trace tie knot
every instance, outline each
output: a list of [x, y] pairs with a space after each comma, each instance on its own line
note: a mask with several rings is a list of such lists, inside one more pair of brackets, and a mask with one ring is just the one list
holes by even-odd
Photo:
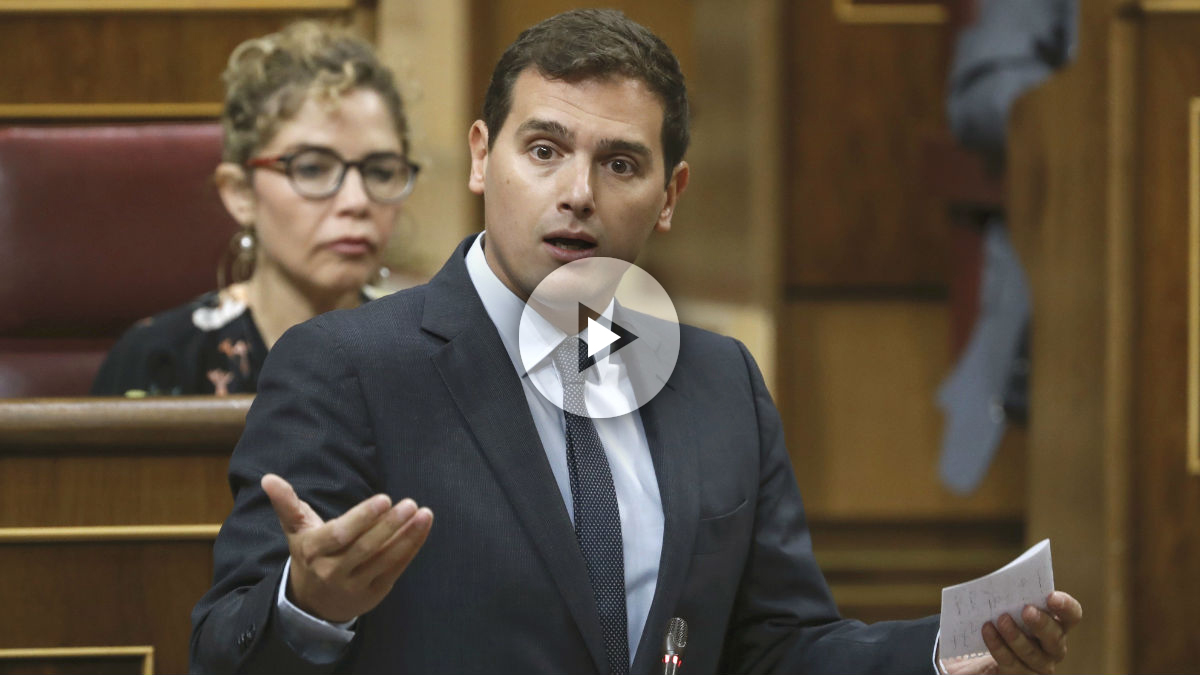
[[560, 377], [565, 384], [581, 384], [584, 380], [583, 370], [585, 369], [587, 360], [587, 344], [576, 336], [571, 336], [562, 341], [555, 349], [553, 353], [553, 360]]

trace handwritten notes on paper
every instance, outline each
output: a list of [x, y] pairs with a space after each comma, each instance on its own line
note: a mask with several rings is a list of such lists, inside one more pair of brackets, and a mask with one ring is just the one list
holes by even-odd
[[995, 621], [1003, 614], [1010, 614], [1022, 629], [1026, 630], [1021, 614], [1022, 609], [1029, 604], [1045, 609], [1047, 596], [1054, 590], [1053, 574], [1049, 539], [1045, 539], [1031, 547], [1020, 556], [995, 572], [971, 581], [946, 588], [942, 591], [939, 658], [949, 659], [986, 653], [987, 649], [981, 635], [981, 629], [986, 622]]

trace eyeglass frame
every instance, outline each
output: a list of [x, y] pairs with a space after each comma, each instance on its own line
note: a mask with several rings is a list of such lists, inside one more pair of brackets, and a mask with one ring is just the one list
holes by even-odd
[[[389, 205], [399, 204], [410, 196], [415, 186], [416, 179], [421, 167], [399, 153], [389, 152], [380, 152], [370, 153], [358, 161], [348, 161], [333, 149], [321, 146], [306, 146], [285, 154], [267, 157], [253, 157], [244, 162], [247, 168], [265, 168], [279, 171], [286, 176], [293, 190], [303, 198], [314, 200], [326, 199], [335, 195], [341, 190], [346, 176], [351, 168], [357, 169], [363, 181], [363, 189], [368, 198], [377, 203]], [[340, 164], [341, 170], [337, 180], [327, 194], [319, 195], [304, 194], [297, 186], [292, 171], [292, 162], [297, 156], [310, 151], [324, 152], [334, 157]], [[388, 200], [380, 199], [373, 195], [367, 185], [363, 172], [364, 165], [373, 158], [381, 156], [398, 156], [409, 169], [408, 180], [398, 197]]]

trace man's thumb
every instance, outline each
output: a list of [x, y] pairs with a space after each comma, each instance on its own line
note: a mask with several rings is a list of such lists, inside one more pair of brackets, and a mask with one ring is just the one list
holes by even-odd
[[267, 495], [278, 518], [285, 534], [291, 535], [305, 528], [311, 509], [299, 498], [290, 484], [278, 475], [268, 473], [261, 479], [261, 486]]

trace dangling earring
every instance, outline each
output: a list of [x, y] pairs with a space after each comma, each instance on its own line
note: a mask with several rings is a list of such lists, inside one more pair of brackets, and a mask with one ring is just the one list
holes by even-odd
[[257, 236], [253, 225], [245, 225], [232, 237], [226, 251], [223, 255], [218, 268], [218, 288], [223, 290], [226, 286], [226, 268], [230, 273], [230, 284], [236, 284], [248, 280], [253, 274], [257, 250]]
[[251, 224], [244, 227], [235, 237], [236, 254], [232, 266], [232, 283], [240, 283], [248, 280], [253, 273], [257, 249], [257, 238], [255, 229]]
[[391, 290], [386, 285], [391, 273], [390, 268], [385, 264], [381, 264], [374, 274], [368, 280], [362, 291], [368, 299], [373, 300], [388, 294]]

